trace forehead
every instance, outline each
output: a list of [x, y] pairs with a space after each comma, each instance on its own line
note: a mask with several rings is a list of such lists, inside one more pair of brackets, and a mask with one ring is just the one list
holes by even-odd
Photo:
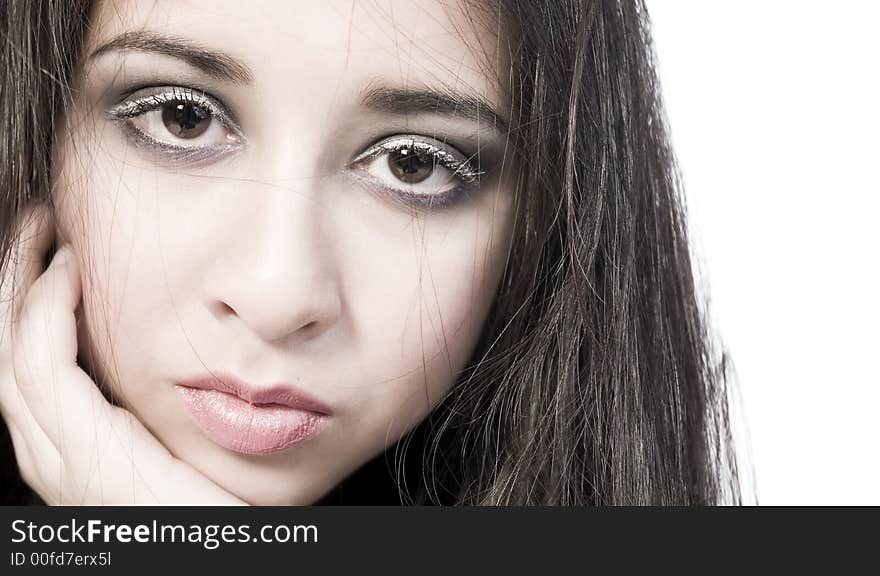
[[507, 89], [500, 81], [508, 76], [498, 73], [502, 53], [499, 49], [500, 34], [489, 25], [482, 9], [472, 2], [427, 0], [323, 1], [249, 0], [245, 2], [219, 2], [207, 0], [146, 0], [138, 1], [102, 0], [97, 6], [88, 43], [91, 49], [127, 32], [148, 31], [184, 38], [202, 47], [227, 54], [249, 67], [256, 83], [263, 85], [275, 83], [292, 84], [325, 97], [328, 86], [337, 92], [349, 88], [354, 90], [375, 83], [408, 88], [425, 87], [444, 87], [459, 91], [478, 94], [503, 108]]

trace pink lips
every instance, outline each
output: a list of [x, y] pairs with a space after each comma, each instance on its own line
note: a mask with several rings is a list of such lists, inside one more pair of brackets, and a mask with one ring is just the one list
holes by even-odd
[[331, 412], [327, 406], [288, 384], [278, 384], [260, 389], [227, 374], [216, 373], [177, 383], [176, 387], [186, 407], [202, 430], [216, 443], [228, 449], [243, 453], [266, 454], [279, 451], [312, 437], [319, 431]]

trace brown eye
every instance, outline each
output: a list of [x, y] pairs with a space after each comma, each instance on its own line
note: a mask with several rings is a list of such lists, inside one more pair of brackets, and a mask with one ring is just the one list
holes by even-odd
[[426, 208], [435, 207], [459, 194], [466, 194], [479, 188], [479, 176], [484, 173], [471, 161], [469, 156], [445, 142], [427, 136], [402, 134], [389, 137], [369, 147], [351, 161], [349, 168], [355, 176], [367, 185], [383, 193], [388, 193], [408, 203]]
[[409, 148], [402, 148], [388, 154], [388, 162], [389, 168], [394, 177], [407, 184], [414, 184], [422, 182], [429, 178], [433, 173], [435, 166], [434, 158], [428, 154]]
[[197, 104], [182, 102], [168, 104], [162, 108], [162, 120], [167, 130], [176, 137], [184, 139], [197, 138], [206, 132], [211, 123], [211, 114], [209, 110]]

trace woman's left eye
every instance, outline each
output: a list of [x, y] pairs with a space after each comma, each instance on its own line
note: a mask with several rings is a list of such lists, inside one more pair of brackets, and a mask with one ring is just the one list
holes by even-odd
[[241, 131], [223, 106], [209, 95], [190, 89], [179, 87], [151, 88], [139, 91], [109, 110], [110, 117], [124, 123], [127, 130], [139, 143], [171, 152], [191, 153], [195, 150], [211, 149], [216, 152], [238, 147], [242, 139]]
[[351, 164], [353, 171], [362, 179], [413, 204], [429, 207], [449, 204], [464, 193], [478, 187], [479, 178], [482, 174], [471, 158], [449, 145], [428, 137], [411, 135], [389, 137], [374, 145], [354, 159]]

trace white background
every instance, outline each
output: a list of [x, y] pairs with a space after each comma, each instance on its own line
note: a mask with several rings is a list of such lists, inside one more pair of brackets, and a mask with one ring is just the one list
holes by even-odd
[[759, 504], [880, 504], [880, 378], [877, 365], [880, 323], [880, 177], [880, 3], [854, 0], [827, 2], [764, 0], [646, 0], [653, 23], [661, 79], [673, 141], [684, 177], [695, 250], [701, 254], [703, 277], [708, 284], [714, 321], [734, 360], [740, 396], [751, 441], [751, 456]]

